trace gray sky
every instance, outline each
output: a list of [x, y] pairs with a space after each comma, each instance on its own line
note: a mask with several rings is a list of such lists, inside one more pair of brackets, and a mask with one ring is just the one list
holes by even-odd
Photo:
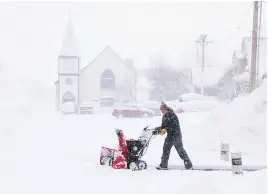
[[[232, 55], [233, 51], [241, 48], [242, 38], [250, 35], [252, 26], [252, 14], [253, 6], [247, 11], [252, 2], [197, 2], [172, 2], [168, 3], [162, 2], [141, 2], [133, 3], [129, 2], [105, 3], [83, 2], [70, 4], [66, 3], [6, 3], [0, 2], [0, 9], [0, 62], [10, 70], [17, 70], [17, 73], [44, 82], [50, 83], [56, 80], [57, 64], [57, 57], [60, 51], [69, 15], [69, 10], [71, 6], [72, 19], [80, 53], [82, 58], [82, 68], [86, 65], [107, 46], [111, 46], [123, 59], [131, 57], [138, 68], [148, 67], [151, 57], [160, 55], [166, 57], [172, 66], [178, 67], [196, 65], [196, 46], [194, 42], [198, 37], [200, 33], [208, 33], [208, 39], [215, 42], [206, 46], [206, 63], [210, 65], [217, 65], [221, 67], [208, 70], [208, 76], [212, 78], [221, 69], [231, 64]], [[264, 11], [263, 21], [266, 20], [266, 5]]]

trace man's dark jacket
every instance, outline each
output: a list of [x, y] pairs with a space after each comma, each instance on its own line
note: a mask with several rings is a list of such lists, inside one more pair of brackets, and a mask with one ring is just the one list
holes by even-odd
[[157, 130], [166, 129], [167, 131], [167, 137], [177, 137], [181, 138], [181, 130], [178, 118], [177, 116], [172, 109], [168, 107], [167, 109], [167, 113], [162, 117], [162, 123], [161, 127], [157, 127]]

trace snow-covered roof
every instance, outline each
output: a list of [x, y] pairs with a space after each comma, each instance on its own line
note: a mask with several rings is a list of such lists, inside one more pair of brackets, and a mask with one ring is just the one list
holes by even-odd
[[72, 25], [72, 21], [70, 16], [69, 18], [68, 25], [67, 24], [64, 40], [63, 38], [63, 43], [62, 48], [60, 52], [60, 56], [78, 56], [77, 44], [76, 41], [75, 36], [74, 29]]
[[234, 80], [239, 82], [242, 81], [242, 82], [246, 81], [250, 81], [250, 76], [249, 72], [244, 72], [243, 74], [237, 77], [238, 76], [234, 76], [233, 79]]
[[234, 51], [233, 57], [240, 59], [246, 58], [245, 57], [245, 53], [241, 50], [238, 50]]
[[97, 55], [90, 63], [81, 70], [81, 72], [85, 71], [85, 69], [86, 69], [90, 66], [100, 57], [109, 58], [110, 56], [114, 56], [121, 60], [123, 63], [135, 73], [136, 73], [136, 69], [135, 69], [134, 65], [129, 64], [118, 55], [111, 47], [107, 46], [104, 50]]

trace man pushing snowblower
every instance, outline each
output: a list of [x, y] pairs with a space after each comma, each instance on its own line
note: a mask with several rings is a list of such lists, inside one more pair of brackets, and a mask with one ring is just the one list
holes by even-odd
[[140, 158], [146, 153], [148, 148], [150, 141], [156, 136], [160, 134], [163, 135], [167, 134], [164, 144], [163, 148], [163, 152], [160, 165], [156, 168], [159, 170], [167, 169], [171, 149], [173, 145], [174, 145], [179, 155], [183, 160], [186, 169], [192, 169], [192, 163], [183, 147], [181, 131], [178, 118], [171, 108], [170, 108], [162, 101], [160, 109], [163, 114], [162, 121], [162, 125], [153, 129], [149, 129], [145, 127], [142, 132], [138, 139], [126, 139], [124, 134], [122, 130], [118, 129], [115, 130], [119, 141], [119, 147], [114, 149], [102, 146], [101, 150], [100, 159], [100, 165], [107, 165], [112, 167], [115, 169], [124, 169], [139, 170], [143, 170], [147, 168], [147, 163]]
[[160, 165], [156, 168], [159, 170], [167, 169], [168, 167], [168, 162], [170, 154], [171, 148], [174, 146], [180, 157], [184, 162], [185, 168], [190, 170], [193, 166], [191, 161], [188, 155], [183, 146], [182, 137], [179, 121], [177, 116], [171, 108], [167, 106], [164, 102], [161, 102], [161, 104], [160, 109], [163, 115], [162, 120], [162, 124], [160, 127], [156, 127], [154, 133], [162, 134], [163, 135], [167, 133], [167, 136], [164, 143], [163, 147], [163, 151]]

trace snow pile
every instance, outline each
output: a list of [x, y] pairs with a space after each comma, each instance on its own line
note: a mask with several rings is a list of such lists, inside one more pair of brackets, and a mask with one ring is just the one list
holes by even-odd
[[[160, 117], [136, 119], [127, 119], [119, 120], [114, 118], [110, 114], [78, 115], [64, 115], [55, 111], [54, 84], [49, 88], [43, 87], [40, 83], [22, 78], [15, 78], [5, 74], [1, 79], [0, 90], [2, 94], [0, 104], [0, 113], [1, 117], [0, 128], [0, 194], [7, 194], [11, 193], [18, 194], [56, 194], [60, 193], [71, 194], [76, 193], [83, 194], [96, 192], [101, 194], [108, 193], [126, 194], [124, 193], [159, 194], [163, 193], [170, 194], [181, 193], [232, 194], [241, 193], [246, 194], [265, 193], [266, 177], [266, 170], [250, 173], [245, 171], [244, 176], [232, 176], [231, 172], [168, 171], [157, 171], [151, 168], [146, 171], [136, 172], [125, 170], [116, 170], [99, 165], [100, 146], [115, 147], [118, 143], [118, 139], [115, 133], [114, 128], [123, 129], [127, 138], [134, 138], [139, 136], [142, 129], [147, 125], [151, 127], [160, 125], [161, 121]], [[194, 164], [216, 164], [219, 160], [219, 150], [214, 148], [219, 146], [221, 138], [215, 139], [216, 144], [211, 144], [209, 135], [219, 129], [211, 127], [204, 128], [199, 124], [209, 115], [199, 112], [180, 115], [179, 118], [183, 133], [184, 145]], [[151, 166], [159, 163], [161, 158], [164, 136], [159, 136], [153, 140], [144, 158]], [[221, 113], [216, 111], [207, 118], [215, 118], [215, 126], [220, 126], [227, 122], [228, 115], [221, 121]], [[182, 164], [181, 160], [173, 148], [169, 164]], [[253, 110], [261, 115], [265, 112], [260, 106], [253, 106]], [[261, 94], [253, 93], [250, 98], [258, 98]], [[245, 146], [252, 147], [256, 145], [244, 141]], [[148, 180], [151, 184], [161, 182], [162, 185], [148, 184]], [[240, 144], [244, 142], [239, 139]]]
[[[42, 84], [37, 81], [28, 79], [21, 76], [19, 77], [15, 76], [11, 73], [8, 70], [0, 74], [0, 82], [1, 100], [0, 107], [1, 111], [6, 113], [13, 112], [19, 112], [23, 113], [33, 111], [33, 109], [40, 110], [41, 106], [43, 109], [48, 103], [52, 105], [51, 101], [55, 99], [55, 95], [53, 93], [55, 90], [53, 83], [51, 88], [46, 87]], [[51, 110], [55, 107], [46, 107]]]
[[236, 98], [233, 102], [227, 105], [223, 105], [219, 106], [216, 110], [212, 111], [210, 115], [203, 123], [201, 127], [205, 130], [209, 131], [208, 135], [211, 142], [215, 146], [219, 147], [220, 142], [225, 142], [230, 144], [230, 148], [232, 152], [239, 151], [243, 152], [243, 157], [245, 158], [244, 163], [257, 164], [262, 164], [266, 163], [266, 126], [267, 91], [267, 87], [266, 83], [258, 88], [249, 95]]

